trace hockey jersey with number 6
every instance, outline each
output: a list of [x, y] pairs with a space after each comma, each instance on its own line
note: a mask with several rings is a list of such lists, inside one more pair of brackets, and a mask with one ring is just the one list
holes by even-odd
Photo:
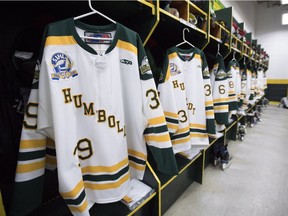
[[[20, 150], [16, 176], [16, 185], [14, 197], [13, 215], [24, 215], [39, 204], [41, 195], [36, 193], [41, 185], [44, 173], [45, 163], [49, 161], [45, 156], [48, 138], [55, 141], [56, 156], [59, 185], [59, 191], [71, 211], [75, 215], [88, 216], [90, 207], [95, 203], [108, 203], [121, 200], [128, 193], [130, 177], [143, 178], [147, 158], [146, 143], [149, 147], [160, 171], [170, 174], [177, 174], [177, 167], [167, 126], [152, 74], [140, 37], [134, 32], [118, 23], [105, 26], [93, 26], [71, 19], [67, 19], [48, 25], [44, 36], [45, 44], [41, 65], [39, 83], [39, 89], [32, 89], [25, 117], [20, 146]], [[92, 37], [112, 38], [112, 41], [95, 39], [82, 39], [80, 35]], [[32, 184], [31, 192], [24, 194]], [[24, 199], [26, 206], [20, 206]]]
[[216, 122], [220, 125], [224, 125], [228, 123], [229, 100], [228, 95], [228, 85], [226, 69], [225, 68], [223, 58], [221, 55], [217, 55], [212, 69], [210, 75], [211, 73], [211, 82], [213, 94], [214, 109], [215, 113], [215, 118]]

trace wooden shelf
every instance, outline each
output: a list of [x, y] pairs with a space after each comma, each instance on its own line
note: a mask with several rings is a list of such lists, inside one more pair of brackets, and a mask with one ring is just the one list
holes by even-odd
[[235, 48], [236, 49], [240, 51], [238, 52], [242, 52], [240, 50], [242, 49], [242, 45], [243, 45], [242, 41], [234, 35], [232, 35], [232, 41], [231, 48]]
[[185, 20], [181, 18], [179, 19], [180, 23], [181, 23], [187, 26], [187, 27], [191, 27], [190, 28], [195, 30], [204, 35], [205, 35], [205, 39], [207, 36], [207, 34], [204, 30], [200, 29], [196, 26]]
[[143, 0], [137, 0], [138, 2], [144, 5], [146, 5], [146, 6], [151, 8], [152, 10], [152, 14], [155, 15], [156, 14], [156, 10], [154, 4], [151, 2], [150, 2]]
[[207, 21], [207, 13], [205, 12], [196, 5], [193, 3], [189, 1], [188, 0], [189, 7], [189, 11], [193, 13], [194, 14], [198, 14], [204, 16], [206, 19]]
[[170, 17], [170, 18], [174, 19], [179, 22], [180, 20], [180, 18], [176, 16], [161, 8], [159, 8], [160, 16], [163, 14], [165, 14], [165, 15]]
[[212, 35], [210, 35], [210, 38], [218, 42], [218, 43], [222, 43], [222, 40], [221, 39], [216, 37]]
[[176, 8], [179, 13], [179, 18], [181, 18], [187, 21], [188, 21], [189, 14], [188, 13], [188, 5], [187, 1], [178, 0], [176, 1], [171, 1], [170, 6], [172, 8]]

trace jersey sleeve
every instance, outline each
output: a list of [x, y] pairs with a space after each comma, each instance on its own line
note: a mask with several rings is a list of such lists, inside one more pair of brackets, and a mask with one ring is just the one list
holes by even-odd
[[[54, 137], [54, 132], [59, 134], [59, 125], [58, 126], [53, 121], [55, 118], [57, 121], [56, 113], [60, 113], [61, 111], [55, 109], [55, 104], [52, 110], [53, 103], [55, 103], [55, 91], [53, 91], [53, 85], [50, 76], [51, 65], [49, 65], [50, 53], [53, 48], [53, 46], [49, 44], [49, 40], [54, 36], [49, 35], [47, 37], [42, 59], [39, 80], [39, 94], [37, 118], [37, 133], [42, 135], [50, 139], [55, 140], [58, 153], [57, 167], [58, 181], [58, 190], [73, 215], [89, 216], [89, 209], [93, 203], [89, 202], [87, 196], [84, 186], [84, 179], [79, 164], [78, 155], [72, 151], [73, 145], [62, 145], [62, 143], [59, 135]], [[63, 152], [69, 153], [73, 152], [73, 158], [68, 154], [64, 156]], [[52, 159], [50, 155], [46, 160], [47, 162]], [[51, 34], [53, 27], [52, 24], [50, 33]], [[63, 122], [67, 119], [63, 118]], [[56, 123], [59, 124], [59, 121]]]
[[33, 85], [25, 111], [19, 148], [18, 158], [16, 170], [15, 181], [12, 199], [11, 215], [26, 215], [41, 204], [43, 193], [43, 186], [45, 173], [56, 168], [56, 153], [54, 143], [52, 140], [37, 132], [38, 123], [39, 100], [38, 93], [38, 77], [39, 71], [35, 69], [35, 77], [33, 81]]
[[158, 90], [160, 101], [161, 102], [168, 128], [170, 136], [171, 138], [178, 129], [179, 127], [179, 120], [177, 112], [177, 108], [176, 103], [175, 96], [171, 79], [171, 74], [168, 59], [166, 59], [163, 68], [160, 78], [158, 86]]
[[164, 173], [173, 175], [178, 174], [178, 170], [175, 158], [173, 151], [166, 121], [160, 100], [158, 94], [150, 66], [145, 53], [140, 37], [138, 40], [138, 54], [139, 70], [142, 89], [143, 101], [143, 112], [146, 119], [148, 123], [146, 128], [144, 132], [144, 137], [147, 144], [157, 164], [158, 170]]
[[205, 96], [205, 101], [206, 119], [207, 129], [208, 135], [213, 135], [216, 133], [215, 130], [215, 121], [214, 108], [212, 94], [212, 88], [210, 78], [209, 70], [206, 58], [203, 52], [202, 52], [201, 56], [202, 60], [202, 71], [204, 84]]

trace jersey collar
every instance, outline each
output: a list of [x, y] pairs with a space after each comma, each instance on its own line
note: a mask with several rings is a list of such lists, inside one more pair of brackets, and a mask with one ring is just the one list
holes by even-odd
[[74, 20], [73, 18], [69, 18], [68, 21], [69, 28], [71, 32], [72, 35], [76, 41], [79, 46], [80, 46], [88, 52], [98, 55], [96, 51], [82, 40], [80, 36], [78, 34], [75, 27], [78, 27], [85, 30], [96, 31], [111, 31], [116, 30], [113, 40], [112, 40], [110, 45], [106, 51], [105, 50], [105, 54], [111, 52], [116, 45], [118, 40], [118, 32], [120, 27], [119, 23], [114, 24], [102, 25], [101, 26], [91, 25], [84, 23], [78, 20]]
[[[193, 47], [189, 49], [182, 49], [178, 47], [175, 47], [175, 50], [178, 56], [181, 60], [186, 62], [187, 61], [191, 61], [193, 59], [196, 52], [196, 48], [194, 47], [193, 49]], [[190, 58], [188, 59], [187, 59], [181, 55], [182, 53], [185, 54], [192, 54]]]

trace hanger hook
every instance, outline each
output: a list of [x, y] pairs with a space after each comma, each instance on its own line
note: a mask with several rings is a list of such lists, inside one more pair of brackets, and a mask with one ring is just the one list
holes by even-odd
[[190, 43], [190, 42], [185, 39], [185, 31], [188, 30], [186, 31], [190, 32], [189, 28], [184, 28], [183, 31], [183, 36], [182, 34], [183, 38], [183, 42], [180, 43], [175, 46], [177, 47], [185, 43], [189, 44], [190, 46], [194, 48], [194, 45]]
[[217, 46], [217, 54], [220, 54], [220, 43], [218, 43]]
[[233, 59], [235, 59], [235, 57], [236, 51], [234, 49], [233, 54]]
[[185, 31], [187, 30], [189, 32], [191, 31], [187, 28], [184, 28], [183, 31], [183, 41], [186, 41], [185, 36]]
[[80, 19], [82, 18], [96, 13], [102, 16], [111, 22], [115, 24], [116, 24], [116, 21], [115, 21], [109, 17], [100, 12], [92, 7], [92, 3], [91, 1], [93, 0], [88, 0], [88, 3], [90, 10], [91, 8], [91, 12], [90, 12], [86, 14], [81, 15], [76, 17], [74, 17], [74, 20]]
[[88, 2], [89, 6], [92, 11], [96, 11], [95, 10], [92, 6], [92, 4], [91, 0], [88, 0]]

